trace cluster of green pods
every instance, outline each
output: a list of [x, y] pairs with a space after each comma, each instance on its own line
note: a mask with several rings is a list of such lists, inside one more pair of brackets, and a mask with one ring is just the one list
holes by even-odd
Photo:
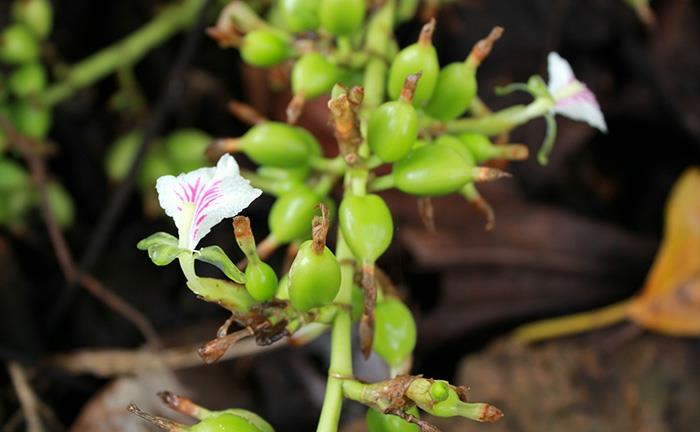
[[[10, 13], [7, 26], [0, 31], [0, 62], [4, 66], [0, 74], [0, 115], [10, 122], [16, 131], [31, 138], [44, 139], [51, 129], [53, 118], [50, 108], [41, 104], [38, 97], [48, 84], [48, 73], [40, 58], [42, 41], [50, 34], [53, 23], [53, 9], [50, 0], [15, 0], [9, 7]], [[12, 155], [3, 155], [8, 147], [8, 137], [0, 129], [0, 225], [19, 230], [24, 227], [27, 213], [37, 208], [40, 203], [40, 192], [29, 179], [29, 175], [24, 167], [16, 161]], [[55, 220], [61, 228], [69, 228], [74, 222], [75, 208], [72, 198], [62, 185], [51, 180], [46, 187], [48, 202]]]

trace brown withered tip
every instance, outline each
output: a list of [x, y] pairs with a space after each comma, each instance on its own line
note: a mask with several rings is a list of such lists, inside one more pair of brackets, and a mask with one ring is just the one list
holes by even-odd
[[157, 396], [161, 399], [163, 403], [169, 406], [175, 406], [179, 404], [179, 396], [169, 391], [162, 391], [157, 393]]
[[312, 227], [313, 251], [317, 254], [321, 254], [324, 250], [326, 243], [327, 235], [330, 225], [329, 212], [327, 207], [322, 203], [318, 203], [315, 207], [321, 211], [321, 216], [314, 216], [312, 222]]
[[436, 26], [436, 21], [433, 16], [422, 28], [418, 39], [418, 43], [422, 45], [432, 45], [432, 39]]
[[249, 218], [245, 216], [238, 215], [234, 217], [232, 223], [234, 230], [234, 234], [237, 239], [242, 239], [248, 237], [252, 237], [252, 231]]
[[500, 419], [504, 417], [504, 413], [501, 410], [494, 406], [489, 404], [486, 404], [481, 418], [483, 422], [492, 423], [499, 421]]
[[296, 124], [303, 111], [306, 102], [306, 98], [304, 93], [296, 93], [293, 97], [288, 105], [286, 110], [287, 122], [289, 124]]
[[405, 101], [403, 102], [411, 103], [416, 89], [419, 81], [422, 75], [422, 71], [418, 71], [418, 72], [408, 75], [405, 80], [402, 88], [400, 94], [400, 100]]

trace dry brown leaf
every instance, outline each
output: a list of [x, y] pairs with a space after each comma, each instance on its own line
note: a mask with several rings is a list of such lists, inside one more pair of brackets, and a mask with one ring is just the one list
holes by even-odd
[[629, 317], [638, 324], [651, 330], [678, 336], [700, 336], [700, 168], [691, 168], [684, 173], [674, 186], [667, 206], [664, 238], [641, 294], [633, 300], [628, 310]]

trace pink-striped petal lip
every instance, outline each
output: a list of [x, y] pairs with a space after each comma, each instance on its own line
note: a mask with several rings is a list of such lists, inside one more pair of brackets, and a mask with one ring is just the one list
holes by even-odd
[[548, 88], [555, 101], [554, 112], [577, 121], [582, 121], [602, 131], [607, 133], [607, 126], [602, 111], [594, 94], [585, 84], [576, 78], [569, 63], [556, 52], [551, 52], [548, 57], [548, 65], [549, 79]]
[[168, 175], [160, 177], [156, 183], [159, 201], [166, 214], [174, 219], [179, 235], [179, 246], [184, 249], [194, 250], [201, 239], [210, 232], [211, 228], [225, 218], [234, 217], [262, 193], [259, 189], [253, 188], [247, 180], [241, 176], [235, 159], [227, 153], [221, 157], [215, 167], [202, 168], [175, 176]]

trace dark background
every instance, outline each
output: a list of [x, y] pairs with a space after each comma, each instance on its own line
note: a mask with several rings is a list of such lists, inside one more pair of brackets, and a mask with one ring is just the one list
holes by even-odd
[[[629, 296], [640, 289], [661, 235], [664, 203], [670, 186], [686, 167], [700, 164], [700, 14], [697, 1], [663, 0], [652, 2], [658, 19], [656, 29], [648, 30], [622, 0], [471, 0], [445, 6], [439, 15], [435, 42], [443, 64], [463, 59], [473, 44], [497, 24], [507, 31], [479, 71], [480, 95], [492, 109], [528, 100], [526, 96], [495, 97], [493, 86], [526, 81], [531, 74], [546, 74], [546, 53], [557, 50], [597, 95], [611, 131], [605, 136], [582, 124], [559, 118], [559, 135], [550, 166], [542, 167], [533, 159], [507, 166], [514, 178], [481, 189], [496, 209], [497, 225], [494, 233], [483, 233], [481, 217], [457, 198], [436, 199], [438, 234], [430, 235], [421, 226], [413, 199], [392, 193], [386, 194], [397, 220], [396, 243], [380, 263], [405, 292], [421, 328], [414, 369], [429, 376], [456, 379], [460, 358], [484, 348], [519, 323], [603, 305]], [[32, 367], [34, 389], [64, 425], [72, 424], [83, 405], [109, 382], [86, 375], [75, 376], [40, 362], [50, 354], [86, 348], [139, 346], [143, 341], [137, 329], [82, 290], [65, 285], [38, 213], [32, 216], [31, 229], [19, 236], [0, 230], [0, 350], [3, 360], [17, 360]], [[121, 212], [105, 248], [92, 256], [95, 276], [145, 314], [170, 345], [207, 340], [226, 316], [223, 310], [196, 300], [185, 287], [177, 265], [157, 269], [134, 244], [154, 231], [174, 231], [170, 220], [145, 218], [139, 193], [134, 192]], [[257, 411], [280, 430], [312, 430], [325, 366], [326, 339], [303, 349], [284, 348], [257, 358], [237, 360], [208, 368], [193, 368], [179, 375], [195, 398], [218, 409], [234, 402]], [[57, 107], [50, 137], [61, 150], [50, 162], [50, 173], [61, 180], [77, 201], [77, 224], [66, 233], [73, 255], [82, 259], [105, 208], [118, 186], [108, 183], [102, 167], [105, 152], [115, 137], [137, 126], [148, 126], [153, 115], [118, 112], [106, 106], [117, 85], [109, 77]], [[159, 137], [176, 127], [195, 126], [215, 136], [241, 135], [247, 128], [226, 111], [229, 99], [267, 100], [263, 108], [270, 116], [283, 110], [287, 95], [270, 96], [258, 86], [263, 72], [242, 69], [237, 52], [222, 49], [203, 36], [181, 82], [184, 91], [174, 98]], [[48, 49], [54, 61], [73, 63], [140, 27], [166, 2], [133, 0], [117, 1], [61, 0], [55, 2], [56, 22]], [[152, 52], [134, 68], [151, 113], [165, 89], [185, 36], [177, 36]], [[537, 150], [544, 133], [544, 121], [538, 120], [515, 131], [511, 139]], [[0, 393], [0, 425], [6, 422], [18, 408], [10, 382], [4, 376]], [[223, 245], [233, 256], [239, 256], [227, 224], [221, 224], [204, 242]], [[246, 212], [262, 236], [271, 198], [260, 199]], [[314, 105], [304, 119], [320, 136], [328, 134], [322, 103]], [[417, 21], [400, 26], [397, 34], [403, 46], [415, 39], [421, 24]], [[382, 372], [376, 364], [366, 367], [369, 377]], [[7, 16], [6, 3], [0, 7], [0, 19]]]

